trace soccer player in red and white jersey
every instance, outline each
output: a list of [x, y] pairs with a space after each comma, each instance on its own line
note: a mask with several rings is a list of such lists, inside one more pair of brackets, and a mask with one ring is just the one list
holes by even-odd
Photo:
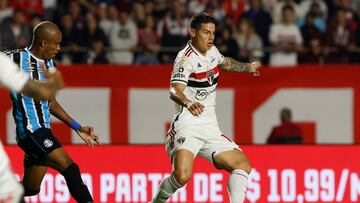
[[[8, 89], [14, 91], [35, 97], [39, 99], [49, 99], [53, 97], [57, 91], [63, 87], [63, 81], [60, 72], [48, 73], [46, 82], [42, 83], [41, 85], [30, 79], [25, 73], [21, 71], [17, 65], [10, 60], [10, 58], [0, 53], [0, 86], [3, 86]], [[21, 184], [17, 182], [12, 172], [10, 167], [9, 160], [3, 148], [1, 141], [0, 142], [0, 202], [17, 203], [22, 202], [23, 190]]]
[[171, 78], [170, 87], [170, 97], [175, 103], [175, 113], [173, 121], [169, 130], [166, 142], [166, 150], [171, 160], [173, 166], [173, 170], [170, 176], [164, 178], [161, 182], [155, 196], [152, 200], [153, 203], [161, 203], [166, 201], [177, 190], [185, 185], [192, 175], [193, 161], [195, 156], [200, 156], [210, 161], [216, 168], [225, 170], [231, 173], [228, 184], [228, 188], [230, 195], [230, 199], [232, 203], [239, 203], [244, 202], [248, 175], [251, 170], [251, 166], [247, 157], [237, 144], [223, 134], [219, 128], [215, 112], [215, 106], [216, 88], [219, 77], [219, 68], [225, 71], [240, 72], [249, 72], [255, 76], [259, 76], [260, 63], [256, 62], [250, 63], [242, 63], [228, 57], [224, 57], [213, 44], [215, 31], [215, 21], [213, 17], [206, 13], [200, 13], [194, 15], [191, 20], [189, 31], [191, 39], [186, 47], [178, 53], [174, 66]]

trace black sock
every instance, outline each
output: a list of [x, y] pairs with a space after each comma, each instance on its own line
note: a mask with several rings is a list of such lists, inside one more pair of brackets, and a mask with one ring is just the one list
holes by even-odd
[[86, 203], [93, 202], [93, 200], [89, 191], [86, 185], [83, 183], [78, 165], [76, 163], [72, 163], [62, 172], [61, 173], [64, 177], [67, 183], [68, 188], [70, 192], [70, 193], [75, 200], [80, 203]]
[[23, 184], [24, 190], [24, 196], [33, 196], [38, 194], [40, 190], [33, 190], [29, 188], [24, 185]]

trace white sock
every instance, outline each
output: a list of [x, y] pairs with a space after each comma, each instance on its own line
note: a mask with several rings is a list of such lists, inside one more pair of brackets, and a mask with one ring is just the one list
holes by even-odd
[[171, 175], [166, 177], [161, 181], [161, 182], [158, 188], [155, 196], [152, 201], [152, 203], [162, 203], [168, 200], [171, 195], [175, 193], [178, 189], [182, 187], [176, 180], [173, 175]]
[[228, 183], [228, 188], [230, 195], [230, 202], [233, 203], [243, 203], [244, 201], [247, 187], [248, 173], [245, 171], [241, 169], [237, 169], [233, 170], [230, 176]]

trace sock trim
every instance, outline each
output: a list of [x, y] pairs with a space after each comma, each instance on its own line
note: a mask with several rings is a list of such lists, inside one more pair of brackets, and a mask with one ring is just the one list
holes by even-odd
[[241, 169], [236, 169], [234, 170], [233, 170], [231, 174], [243, 176], [244, 178], [248, 179], [248, 173], [245, 171]]
[[182, 187], [184, 186], [180, 184], [179, 184], [176, 179], [174, 175], [172, 173], [170, 176], [170, 181], [169, 182], [176, 188], [174, 189], [178, 189]]

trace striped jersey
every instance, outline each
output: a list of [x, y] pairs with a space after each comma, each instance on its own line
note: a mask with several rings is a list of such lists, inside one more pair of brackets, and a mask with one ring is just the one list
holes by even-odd
[[[11, 92], [11, 97], [13, 105], [13, 116], [15, 121], [16, 127], [17, 136], [21, 136], [19, 137], [22, 138], [26, 137], [26, 133], [32, 133], [40, 128], [51, 128], [50, 123], [50, 114], [49, 101], [47, 100], [37, 101], [30, 97], [20, 93], [13, 92]], [[39, 82], [45, 80], [44, 68], [50, 70], [54, 70], [55, 68], [54, 62], [51, 60], [46, 60], [40, 59], [35, 56], [30, 52], [28, 48], [5, 52], [16, 64], [18, 64], [20, 69], [24, 72], [32, 79]]]
[[203, 55], [196, 50], [189, 42], [185, 48], [179, 52], [175, 60], [170, 83], [182, 83], [186, 85], [184, 92], [185, 96], [192, 101], [201, 103], [205, 107], [203, 113], [198, 117], [193, 116], [187, 109], [176, 103], [175, 104], [175, 112], [174, 119], [181, 119], [185, 122], [209, 123], [210, 122], [216, 121], [215, 109], [216, 89], [219, 77], [219, 65], [224, 64], [224, 57], [214, 45], [206, 53], [206, 55]]

